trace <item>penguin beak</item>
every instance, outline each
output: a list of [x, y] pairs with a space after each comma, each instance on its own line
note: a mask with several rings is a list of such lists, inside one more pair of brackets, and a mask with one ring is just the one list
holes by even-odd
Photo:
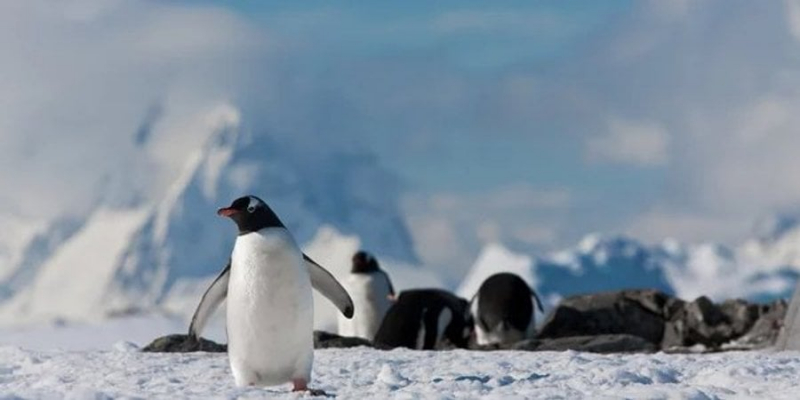
[[237, 213], [239, 211], [238, 210], [231, 208], [220, 208], [217, 212], [218, 216], [229, 217]]

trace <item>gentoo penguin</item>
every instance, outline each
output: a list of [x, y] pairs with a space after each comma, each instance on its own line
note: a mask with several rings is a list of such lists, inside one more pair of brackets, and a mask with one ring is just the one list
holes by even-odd
[[391, 306], [395, 293], [390, 279], [387, 273], [380, 269], [378, 262], [372, 255], [364, 251], [359, 251], [352, 258], [352, 266], [351, 273], [343, 283], [353, 300], [357, 311], [351, 320], [339, 315], [339, 336], [360, 337], [372, 341], [384, 316]]
[[238, 226], [238, 233], [229, 263], [206, 291], [194, 315], [189, 331], [190, 338], [198, 338], [209, 317], [227, 295], [227, 319], [228, 353], [231, 369], [237, 386], [268, 386], [292, 382], [294, 391], [308, 391], [313, 359], [313, 305], [311, 289], [312, 285], [335, 304], [344, 315], [351, 317], [353, 313], [353, 304], [347, 293], [330, 273], [303, 254], [282, 222], [266, 203], [254, 196], [246, 196], [235, 200], [230, 206], [218, 210], [218, 215], [231, 218]]
[[536, 292], [520, 277], [511, 273], [499, 273], [491, 276], [482, 283], [477, 294], [472, 299], [470, 308], [475, 324], [476, 341], [478, 345], [496, 344], [508, 344], [517, 342], [532, 336], [535, 330], [534, 313], [532, 298], [535, 298], [539, 310], [543, 312], [542, 304]]
[[387, 312], [375, 337], [374, 344], [379, 348], [389, 348], [404, 347], [412, 349], [434, 349], [437, 345], [447, 343], [462, 348], [467, 347], [471, 332], [472, 323], [467, 301], [456, 296], [446, 291], [438, 289], [420, 289], [401, 292], [396, 302]]

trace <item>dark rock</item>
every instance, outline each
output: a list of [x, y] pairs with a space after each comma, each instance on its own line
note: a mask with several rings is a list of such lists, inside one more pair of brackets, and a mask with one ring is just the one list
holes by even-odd
[[765, 305], [753, 304], [741, 299], [735, 299], [731, 300], [727, 300], [720, 305], [721, 312], [726, 315], [731, 325], [734, 336], [739, 337], [747, 333], [753, 326], [759, 318]]
[[[199, 351], [212, 352], [227, 352], [227, 346], [223, 344], [219, 344], [209, 340], [201, 338], [199, 341], [182, 334], [174, 334], [158, 338], [153, 341], [142, 349], [143, 352], [195, 352]], [[351, 337], [345, 337], [322, 331], [314, 331], [314, 348], [344, 348], [362, 346], [366, 346], [371, 347], [372, 345], [369, 341], [361, 338]]]
[[753, 349], [767, 348], [775, 344], [782, 328], [784, 318], [787, 311], [788, 305], [785, 300], [779, 300], [769, 304], [758, 306], [759, 315], [753, 324], [745, 334], [730, 344], [730, 347]]
[[496, 344], [472, 347], [473, 350], [491, 351], [496, 350], [550, 351], [565, 351], [569, 350], [598, 353], [651, 353], [659, 350], [658, 346], [638, 336], [623, 334], [574, 336], [548, 339], [531, 339], [508, 345]]
[[666, 325], [662, 349], [671, 350], [690, 347], [700, 344], [706, 347], [710, 351], [718, 351], [724, 346], [729, 346], [733, 343], [739, 343], [751, 347], [766, 347], [774, 343], [780, 328], [780, 321], [785, 312], [785, 302], [778, 302], [767, 305], [752, 304], [742, 300], [728, 300], [719, 305], [715, 304], [705, 297], [700, 297], [674, 313]]
[[318, 349], [331, 348], [348, 348], [362, 346], [372, 347], [372, 343], [366, 339], [355, 337], [345, 337], [323, 331], [314, 331], [314, 347]]
[[623, 334], [636, 336], [655, 344], [660, 344], [664, 334], [664, 326], [671, 309], [679, 307], [680, 301], [656, 290], [626, 290], [617, 292], [608, 292], [570, 297], [562, 301], [545, 323], [537, 338], [546, 339], [576, 336], [589, 336]]
[[638, 336], [623, 334], [612, 334], [610, 335], [582, 336], [577, 336], [549, 339], [536, 339], [520, 342], [512, 346], [511, 349], [516, 350], [557, 351], [564, 351], [568, 350], [598, 353], [651, 353], [659, 350], [659, 347], [653, 343]]
[[[761, 348], [770, 346], [776, 341], [787, 306], [785, 300], [765, 305], [749, 303], [743, 300], [729, 300], [717, 305], [704, 296], [689, 303], [654, 290], [624, 290], [571, 297], [563, 300], [549, 317], [536, 339], [540, 341], [576, 336], [580, 337], [622, 334], [636, 336], [658, 346], [665, 351], [677, 352], [701, 349], [716, 351], [738, 348]], [[521, 347], [539, 349], [543, 344], [529, 343]], [[581, 340], [568, 346], [582, 344]]]
[[203, 338], [197, 339], [188, 335], [176, 334], [161, 337], [154, 340], [142, 349], [143, 352], [196, 352], [200, 351], [207, 352], [227, 352], [227, 346], [223, 344], [219, 344]]

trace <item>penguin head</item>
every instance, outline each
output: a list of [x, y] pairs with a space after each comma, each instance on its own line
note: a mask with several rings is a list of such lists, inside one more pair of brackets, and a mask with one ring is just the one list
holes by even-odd
[[368, 273], [375, 272], [379, 270], [379, 266], [377, 261], [374, 256], [369, 253], [365, 251], [359, 251], [352, 257], [352, 266], [351, 273]]
[[230, 218], [236, 223], [239, 230], [239, 235], [257, 231], [266, 228], [277, 227], [286, 228], [269, 206], [262, 200], [255, 196], [249, 195], [234, 200], [230, 206], [221, 208], [217, 212], [218, 215]]

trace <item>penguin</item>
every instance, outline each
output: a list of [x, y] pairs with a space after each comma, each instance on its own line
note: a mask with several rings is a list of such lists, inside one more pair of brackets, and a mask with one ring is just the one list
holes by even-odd
[[313, 313], [312, 286], [336, 305], [345, 316], [352, 317], [354, 306], [348, 294], [330, 273], [301, 251], [289, 231], [270, 207], [258, 197], [250, 195], [236, 199], [230, 206], [218, 209], [217, 215], [232, 219], [238, 227], [238, 233], [229, 262], [204, 294], [194, 314], [189, 330], [190, 339], [198, 339], [209, 317], [226, 297], [228, 302], [226, 320], [229, 362], [236, 386], [273, 386], [289, 382], [293, 383], [293, 391], [308, 391], [314, 394], [324, 394], [320, 391], [309, 389], [313, 358]]
[[352, 258], [352, 264], [351, 273], [343, 283], [353, 300], [357, 311], [351, 320], [339, 315], [339, 336], [359, 337], [372, 341], [387, 311], [391, 307], [395, 292], [389, 275], [381, 269], [375, 257], [364, 251], [358, 251]]
[[470, 310], [475, 322], [475, 338], [478, 345], [499, 344], [511, 344], [532, 337], [535, 332], [535, 322], [532, 296], [536, 303], [539, 310], [543, 313], [542, 303], [535, 291], [519, 276], [511, 273], [499, 273], [491, 276], [482, 283], [477, 293], [470, 302]]
[[449, 344], [461, 348], [467, 348], [471, 334], [472, 321], [467, 301], [443, 290], [437, 289], [418, 289], [401, 292], [396, 302], [387, 312], [375, 336], [374, 343], [376, 347], [384, 349], [403, 347], [414, 349], [431, 349]]

